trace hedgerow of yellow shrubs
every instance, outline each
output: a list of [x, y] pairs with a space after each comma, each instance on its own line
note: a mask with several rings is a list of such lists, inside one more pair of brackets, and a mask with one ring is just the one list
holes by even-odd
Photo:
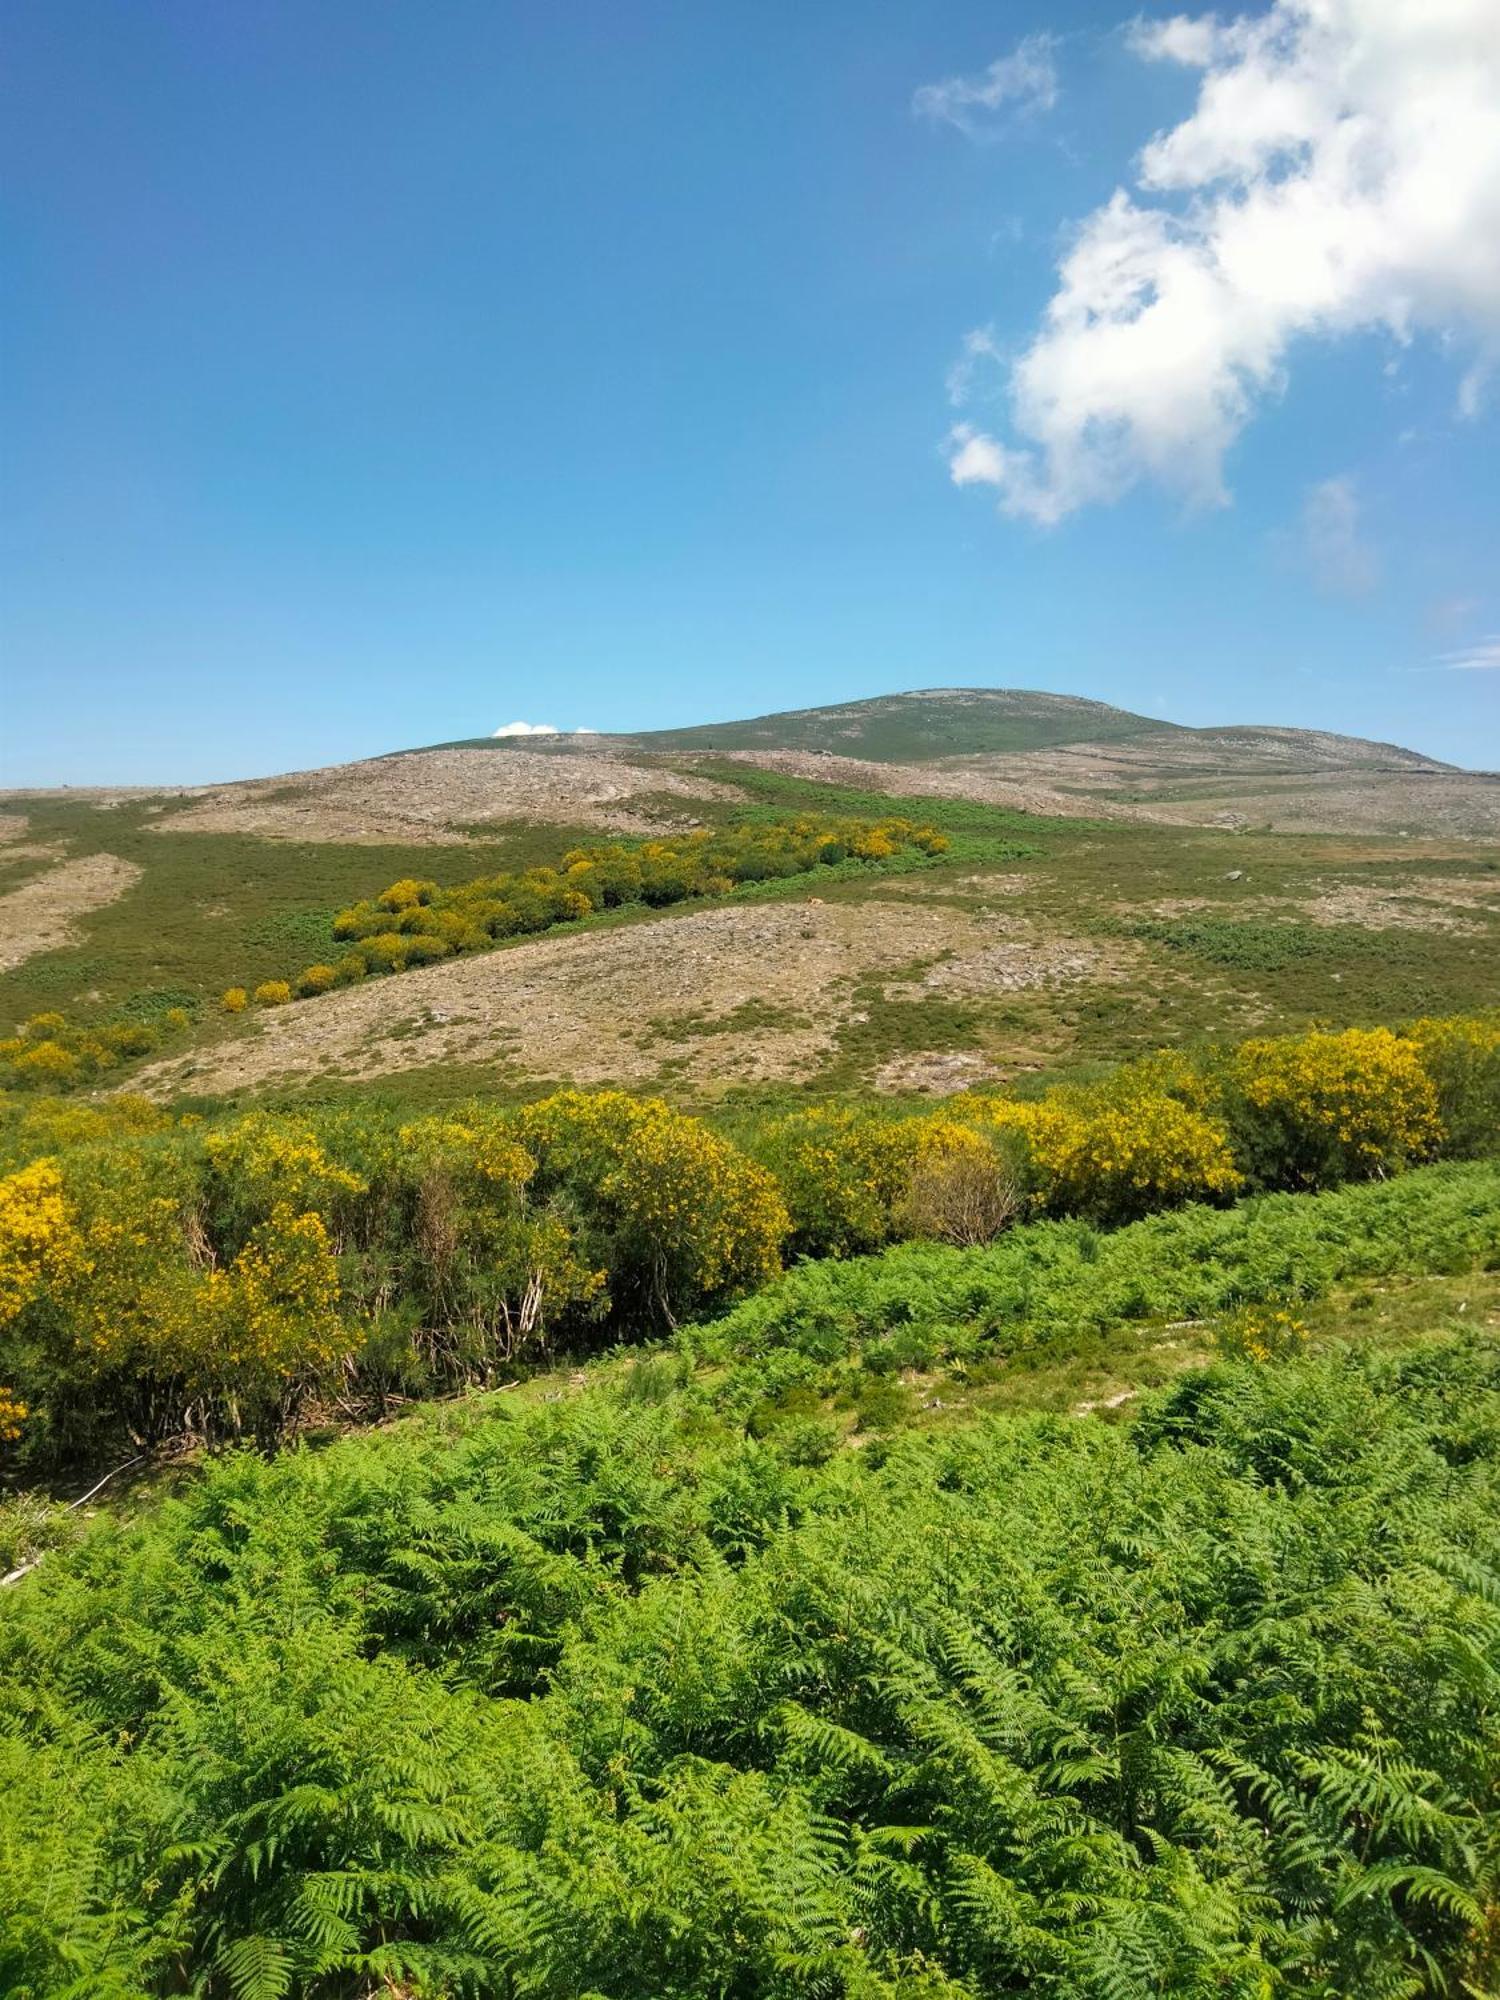
[[1147, 1090], [1115, 1087], [1096, 1090], [1058, 1090], [1037, 1101], [990, 1101], [979, 1114], [984, 1124], [995, 1132], [1013, 1135], [1024, 1146], [1035, 1208], [1051, 1214], [1077, 1214], [1108, 1222], [1122, 1221], [1190, 1200], [1210, 1201], [1230, 1198], [1244, 1182], [1234, 1163], [1227, 1131], [1211, 1117], [1174, 1097]]
[[0, 1082], [13, 1088], [58, 1091], [95, 1080], [126, 1061], [154, 1051], [165, 1038], [190, 1026], [192, 1016], [184, 1006], [167, 1006], [148, 1019], [117, 1018], [86, 1027], [71, 1025], [62, 1014], [50, 1010], [30, 1017], [13, 1036], [0, 1038]]
[[209, 1125], [169, 1116], [141, 1100], [17, 1106], [0, 1130], [13, 1171], [0, 1179], [0, 1333], [5, 1339], [3, 1427], [40, 1453], [82, 1449], [92, 1437], [277, 1430], [308, 1396], [336, 1382], [372, 1394], [477, 1380], [558, 1328], [580, 1333], [607, 1311], [627, 1327], [703, 1311], [763, 1284], [790, 1254], [849, 1254], [913, 1232], [977, 1243], [1028, 1212], [1114, 1223], [1183, 1201], [1225, 1201], [1245, 1188], [1304, 1187], [1388, 1173], [1435, 1154], [1493, 1147], [1500, 1127], [1500, 1018], [1423, 1021], [1401, 1036], [1382, 1029], [1258, 1039], [1205, 1058], [1153, 1057], [1092, 1086], [1057, 1088], [1029, 1101], [977, 1093], [920, 1118], [821, 1106], [770, 1122], [743, 1151], [698, 1118], [617, 1092], [565, 1091], [515, 1112], [485, 1105], [401, 1122], [371, 1105], [304, 1117], [257, 1112]]

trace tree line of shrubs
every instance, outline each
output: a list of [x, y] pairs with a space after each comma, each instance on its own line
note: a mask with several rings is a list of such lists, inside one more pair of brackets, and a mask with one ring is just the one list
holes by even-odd
[[557, 866], [484, 876], [443, 889], [434, 881], [403, 877], [377, 896], [339, 911], [332, 924], [333, 941], [346, 947], [336, 958], [306, 967], [295, 979], [229, 988], [221, 998], [226, 1012], [280, 1005], [379, 975], [482, 949], [511, 937], [533, 934], [615, 907], [639, 905], [661, 908], [687, 900], [720, 897], [745, 884], [784, 879], [847, 863], [877, 863], [901, 854], [935, 856], [949, 849], [945, 835], [898, 817], [880, 821], [803, 816], [789, 819], [749, 821], [718, 830], [695, 829], [667, 840], [615, 841], [571, 849]]
[[158, 1049], [163, 1043], [192, 1025], [195, 1010], [187, 1001], [148, 995], [141, 1006], [92, 1025], [70, 1023], [62, 1013], [50, 1009], [27, 1018], [12, 1036], [0, 1038], [0, 1085], [12, 1089], [56, 1092], [99, 1081], [121, 1066]]
[[122, 1437], [277, 1435], [311, 1398], [372, 1399], [485, 1380], [550, 1339], [576, 1343], [708, 1313], [766, 1284], [790, 1258], [848, 1255], [903, 1237], [982, 1245], [1019, 1218], [1073, 1216], [1108, 1227], [1189, 1202], [1223, 1204], [1246, 1190], [1322, 1188], [1492, 1147], [1500, 1120], [1500, 1018], [1462, 1017], [1384, 1029], [1263, 1039], [1189, 1058], [1163, 1054], [1028, 1102], [980, 1093], [916, 1118], [828, 1106], [776, 1118], [735, 1146], [699, 1118], [616, 1092], [564, 1092], [516, 1111], [480, 1104], [411, 1120], [372, 1105], [301, 1116], [255, 1113], [205, 1125], [134, 1103], [21, 1107], [0, 1135], [0, 1155], [15, 1169], [0, 1181], [0, 1380], [19, 1449], [42, 1459], [92, 1453]]

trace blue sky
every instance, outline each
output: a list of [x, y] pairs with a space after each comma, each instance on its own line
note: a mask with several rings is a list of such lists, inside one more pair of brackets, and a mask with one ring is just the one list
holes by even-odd
[[[1400, 740], [1460, 762], [1500, 766], [1500, 414], [1489, 281], [1500, 283], [1500, 197], [1476, 167], [1463, 248], [1371, 267], [1330, 303], [1279, 298], [1268, 338], [1257, 287], [1280, 284], [1281, 245], [1214, 309], [1208, 362], [1194, 320], [1167, 401], [1099, 332], [1099, 272], [1058, 276], [1071, 248], [1120, 230], [1113, 190], [1132, 189], [1128, 214], [1184, 212], [1222, 182], [1183, 180], [1182, 144], [1143, 195], [1137, 156], [1156, 132], [1184, 127], [1196, 151], [1240, 143], [1193, 116], [1201, 87], [1246, 61], [1247, 44], [1144, 49], [1123, 7], [1014, 5], [518, 5], [17, 0], [3, 21], [4, 519], [0, 556], [7, 783], [203, 780], [264, 773], [487, 731], [515, 717], [605, 730], [709, 720], [926, 685], [1018, 685], [1085, 694], [1190, 723], [1287, 722]], [[1134, 251], [1129, 336], [1150, 305], [1176, 312], [1159, 242]], [[1248, 18], [1278, 28], [1277, 59], [1321, 75], [1285, 0]], [[1046, 314], [1062, 285], [1093, 286], [1076, 339]], [[1235, 204], [1285, 185], [1286, 153]], [[1158, 362], [1183, 314], [1143, 338]]]

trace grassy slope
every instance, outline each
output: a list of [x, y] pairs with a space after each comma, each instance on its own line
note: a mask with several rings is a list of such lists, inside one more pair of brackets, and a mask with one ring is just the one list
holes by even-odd
[[952, 697], [899, 695], [828, 707], [674, 730], [641, 733], [626, 740], [645, 749], [680, 752], [774, 749], [821, 751], [884, 762], [923, 762], [957, 755], [1035, 750], [1082, 742], [1117, 742], [1156, 732], [1175, 734], [1173, 726], [1104, 704], [1026, 691], [973, 689], [953, 691]]
[[[1080, 742], [1116, 742], [1151, 733], [1189, 737], [1192, 732], [1102, 703], [1023, 690], [965, 689], [887, 696], [816, 708], [665, 730], [636, 732], [600, 739], [630, 749], [667, 754], [772, 749], [823, 751], [876, 761], [917, 763], [962, 754], [1027, 751]], [[479, 738], [441, 747], [507, 748], [506, 739]]]
[[[79, 801], [27, 801], [28, 843], [57, 842], [71, 858], [103, 851], [129, 859], [145, 872], [120, 900], [78, 920], [83, 946], [40, 954], [0, 976], [0, 1020], [8, 1022], [45, 1007], [86, 1016], [146, 990], [169, 988], [200, 999], [215, 997], [228, 985], [284, 976], [333, 951], [330, 927], [335, 910], [408, 874], [449, 883], [491, 871], [555, 860], [573, 841], [597, 836], [553, 825], [519, 828], [471, 845], [348, 845], [293, 842], [230, 834], [156, 831], [148, 808], [128, 805], [103, 811]], [[48, 864], [30, 859], [0, 878], [0, 890], [12, 888]]]

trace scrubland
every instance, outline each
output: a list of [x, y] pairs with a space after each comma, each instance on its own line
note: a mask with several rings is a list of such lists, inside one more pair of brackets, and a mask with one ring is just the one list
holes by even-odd
[[1500, 1983], [1500, 1349], [1500, 856], [1478, 843], [1167, 829], [1001, 811], [969, 797], [900, 802], [760, 768], [697, 763], [699, 827], [539, 823], [385, 844], [308, 844], [173, 824], [156, 802], [31, 801], [0, 885], [45, 914], [50, 870], [111, 858], [113, 900], [72, 905], [0, 974], [14, 1033], [0, 1053], [0, 1990], [10, 1995], [345, 2000], [358, 1996], [896, 1996], [904, 2000], [1486, 1996]]

